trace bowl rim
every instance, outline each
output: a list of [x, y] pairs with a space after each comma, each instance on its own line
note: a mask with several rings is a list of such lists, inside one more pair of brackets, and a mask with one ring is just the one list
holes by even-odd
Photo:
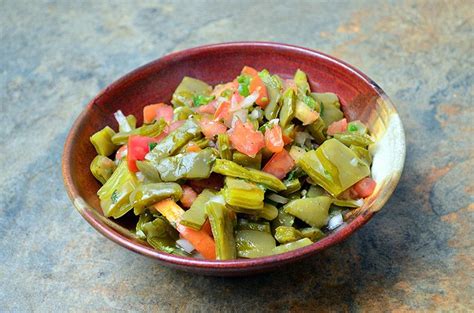
[[[393, 112], [398, 115], [393, 103], [383, 90], [371, 79], [359, 70], [339, 59], [319, 51], [294, 45], [275, 42], [259, 41], [238, 41], [204, 45], [170, 53], [137, 68], [121, 77], [100, 91], [87, 105], [81, 112], [74, 122], [66, 138], [62, 158], [62, 172], [65, 188], [74, 206], [88, 223], [104, 236], [116, 243], [132, 251], [182, 269], [205, 269], [215, 272], [223, 271], [228, 272], [236, 272], [243, 269], [252, 269], [257, 270], [279, 265], [283, 265], [317, 253], [344, 240], [370, 220], [375, 215], [376, 211], [368, 210], [363, 212], [344, 227], [323, 239], [308, 246], [281, 254], [252, 259], [239, 259], [222, 261], [218, 260], [207, 260], [188, 257], [183, 257], [162, 252], [138, 243], [118, 232], [103, 219], [93, 208], [83, 201], [71, 175], [70, 166], [70, 158], [73, 147], [73, 139], [78, 133], [79, 127], [85, 115], [98, 99], [109, 90], [135, 77], [142, 77], [148, 74], [155, 64], [212, 50], [245, 46], [262, 47], [303, 53], [335, 63], [355, 75], [373, 87], [377, 93], [393, 108]], [[395, 190], [401, 175], [393, 179], [393, 181], [385, 192], [385, 200], [379, 203], [380, 208], [386, 203]], [[400, 174], [402, 172], [405, 159], [406, 147], [404, 136], [403, 125], [401, 131], [403, 136]]]

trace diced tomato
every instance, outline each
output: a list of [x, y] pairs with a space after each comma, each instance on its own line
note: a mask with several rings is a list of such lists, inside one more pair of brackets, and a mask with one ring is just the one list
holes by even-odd
[[221, 118], [226, 126], [230, 127], [232, 122], [232, 114], [230, 111], [230, 103], [226, 101], [221, 103], [214, 114], [214, 118], [218, 120]]
[[283, 150], [285, 144], [283, 139], [282, 132], [280, 125], [275, 125], [271, 128], [266, 130], [265, 133], [265, 144], [266, 146], [270, 151], [275, 153], [279, 152]]
[[252, 94], [254, 91], [258, 91], [259, 95], [256, 101], [255, 101], [257, 105], [259, 105], [262, 109], [266, 107], [268, 105], [269, 101], [267, 90], [267, 89], [264, 83], [261, 78], [257, 75], [251, 79], [251, 80], [249, 88], [249, 92]]
[[258, 75], [258, 71], [257, 70], [253, 68], [248, 66], [244, 66], [241, 72], [241, 74], [248, 75], [252, 77], [256, 76]]
[[222, 123], [221, 122], [204, 119], [202, 119], [199, 124], [200, 124], [201, 130], [207, 139], [213, 139], [216, 135], [224, 133], [227, 131], [227, 127]]
[[173, 110], [172, 106], [163, 103], [159, 103], [157, 104], [152, 104], [144, 107], [143, 112], [144, 119], [144, 123], [150, 123], [161, 118], [163, 118], [166, 122], [170, 123], [173, 119]]
[[329, 126], [327, 132], [327, 134], [332, 136], [333, 135], [338, 133], [342, 133], [346, 131], [347, 129], [348, 124], [346, 118], [344, 118], [340, 120], [332, 123]]
[[376, 182], [371, 178], [370, 177], [366, 177], [355, 184], [351, 189], [354, 193], [356, 193], [359, 198], [365, 198], [371, 195], [373, 192], [376, 186]]
[[186, 149], [186, 152], [198, 152], [202, 150], [198, 145], [194, 143], [190, 143], [190, 145], [189, 143]]
[[203, 113], [214, 114], [216, 110], [215, 104], [216, 106], [217, 102], [217, 101], [213, 100], [215, 101], [211, 101], [209, 104], [200, 106], [197, 110], [199, 113]]
[[266, 164], [262, 170], [263, 171], [271, 174], [275, 176], [280, 179], [283, 179], [287, 174], [289, 172], [294, 168], [295, 162], [287, 151], [283, 149], [281, 152], [274, 154], [271, 158]]
[[263, 134], [259, 131], [254, 129], [252, 123], [243, 123], [238, 119], [230, 136], [230, 140], [234, 148], [238, 150], [238, 151], [247, 155], [253, 157], [265, 146], [265, 142]]
[[225, 84], [217, 85], [212, 92], [211, 95], [215, 96], [217, 98], [226, 90], [231, 90], [232, 92], [236, 90], [238, 87], [238, 83], [237, 81], [233, 81]]
[[127, 144], [123, 145], [117, 150], [115, 158], [117, 160], [123, 159], [122, 158], [127, 156], [127, 145], [125, 145]]
[[223, 186], [224, 182], [224, 180], [223, 176], [215, 173], [212, 173], [209, 178], [196, 180], [189, 180], [188, 183], [193, 189], [199, 193], [203, 191], [202, 190], [207, 188], [216, 190], [220, 190]]
[[290, 143], [293, 142], [293, 139], [290, 137], [284, 134], [283, 133], [282, 138], [285, 146], [286, 145]]
[[127, 159], [129, 170], [133, 172], [138, 172], [138, 169], [136, 165], [136, 161], [145, 159], [146, 154], [150, 151], [149, 144], [153, 142], [157, 142], [157, 139], [149, 137], [143, 136], [134, 135], [129, 137], [127, 147]]
[[[202, 225], [201, 230], [202, 231], [206, 232], [208, 234], [212, 237], [213, 237], [212, 232], [211, 225], [209, 221], [209, 219], [206, 219], [205, 223]], [[234, 211], [228, 210], [229, 212], [233, 212]]]
[[197, 197], [197, 193], [191, 187], [186, 185], [182, 185], [183, 193], [181, 198], [180, 201], [183, 207], [187, 208], [191, 207], [192, 204]]

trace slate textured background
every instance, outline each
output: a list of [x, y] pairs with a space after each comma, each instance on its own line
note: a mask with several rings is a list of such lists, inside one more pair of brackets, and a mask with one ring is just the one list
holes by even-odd
[[[454, 311], [474, 310], [473, 221], [474, 200], [473, 87], [474, 10], [472, 1], [243, 1], [224, 2], [210, 1], [31, 1], [2, 0], [0, 4], [0, 176], [0, 311], [31, 311], [204, 311], [216, 312], [261, 311], [396, 311], [419, 310]], [[362, 230], [342, 244], [282, 271], [254, 277], [230, 279], [202, 277], [163, 268], [108, 241], [93, 230], [72, 207], [63, 188], [60, 165], [63, 143], [72, 122], [89, 100], [103, 87], [134, 68], [170, 52], [202, 44], [238, 40], [260, 40], [284, 42], [314, 48], [341, 58], [359, 68], [381, 85], [397, 106], [406, 130], [408, 148], [405, 169], [398, 189], [383, 210]]]

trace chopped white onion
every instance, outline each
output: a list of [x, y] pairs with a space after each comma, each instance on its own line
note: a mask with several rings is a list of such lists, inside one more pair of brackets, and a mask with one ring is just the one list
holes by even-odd
[[221, 195], [217, 195], [212, 197], [209, 199], [209, 202], [213, 202], [225, 205], [225, 201], [223, 196]]
[[231, 103], [230, 112], [234, 112], [239, 110], [248, 108], [252, 106], [258, 98], [260, 93], [256, 90], [251, 94], [243, 99], [240, 103], [235, 99], [238, 97], [233, 96], [231, 99]]
[[304, 145], [307, 139], [315, 139], [309, 133], [305, 132], [297, 132], [295, 136], [295, 143], [301, 146]]
[[240, 104], [240, 108], [247, 108], [253, 105], [258, 98], [259, 97], [259, 93], [256, 89], [253, 93], [243, 99]]
[[241, 110], [235, 111], [233, 115], [231, 126], [232, 128], [234, 127], [237, 120], [239, 120], [244, 123], [247, 121], [248, 113], [247, 109], [243, 109]]
[[195, 252], [192, 256], [193, 258], [200, 259], [206, 259], [202, 256], [203, 255], [197, 252]]
[[356, 199], [355, 204], [359, 207], [361, 207], [364, 203], [364, 199], [361, 198], [357, 200]]
[[277, 194], [273, 193], [269, 195], [268, 198], [269, 199], [277, 203], [284, 204], [288, 203], [288, 198], [286, 198]]
[[267, 123], [271, 126], [274, 126], [279, 124], [279, 119], [277, 118], [271, 120]]
[[341, 225], [343, 224], [343, 218], [341, 213], [339, 213], [333, 216], [329, 219], [327, 228], [330, 230], [334, 230], [335, 229]]
[[256, 108], [256, 109], [253, 110], [249, 116], [251, 118], [254, 120], [257, 120], [263, 117], [263, 113], [261, 109]]
[[142, 172], [138, 171], [137, 173], [136, 171], [136, 176], [139, 181], [143, 182], [145, 178], [145, 177]]
[[117, 121], [119, 125], [119, 127], [121, 127], [124, 132], [129, 132], [132, 130], [130, 125], [129, 125], [128, 121], [125, 116], [121, 110], [118, 110], [118, 111], [114, 113], [114, 116]]
[[177, 241], [176, 239], [176, 244], [178, 244], [184, 250], [188, 253], [190, 253], [196, 249], [194, 247], [191, 243], [185, 239], [178, 239]]

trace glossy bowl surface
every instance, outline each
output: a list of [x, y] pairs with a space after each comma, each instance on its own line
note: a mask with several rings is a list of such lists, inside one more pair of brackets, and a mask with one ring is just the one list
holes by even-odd
[[[246, 275], [270, 270], [315, 254], [345, 239], [362, 226], [383, 206], [395, 189], [400, 177], [405, 157], [405, 141], [402, 123], [392, 103], [378, 85], [358, 70], [340, 60], [313, 50], [284, 44], [261, 42], [237, 42], [204, 46], [173, 53], [140, 67], [108, 86], [91, 101], [76, 120], [66, 140], [62, 161], [62, 171], [67, 192], [77, 210], [94, 228], [111, 240], [130, 250], [155, 259], [163, 265], [207, 275], [228, 276]], [[153, 103], [169, 101], [174, 90], [184, 76], [190, 76], [206, 81], [212, 85], [233, 80], [245, 64], [260, 70], [265, 68], [288, 79], [299, 68], [307, 73], [312, 90], [319, 92], [334, 92], [339, 96], [345, 115], [350, 120], [359, 119], [366, 123], [376, 139], [376, 144], [371, 149], [373, 156], [372, 174], [378, 185], [373, 195], [366, 199], [364, 206], [351, 212], [347, 217], [348, 221], [325, 238], [309, 246], [283, 254], [256, 259], [223, 261], [210, 261], [176, 256], [156, 251], [138, 239], [126, 228], [131, 226], [126, 220], [119, 223], [102, 215], [96, 193], [100, 186], [89, 171], [89, 165], [96, 153], [88, 139], [92, 134], [107, 125], [116, 126], [113, 113], [120, 109], [126, 114], [134, 114], [141, 124], [143, 106]]]

